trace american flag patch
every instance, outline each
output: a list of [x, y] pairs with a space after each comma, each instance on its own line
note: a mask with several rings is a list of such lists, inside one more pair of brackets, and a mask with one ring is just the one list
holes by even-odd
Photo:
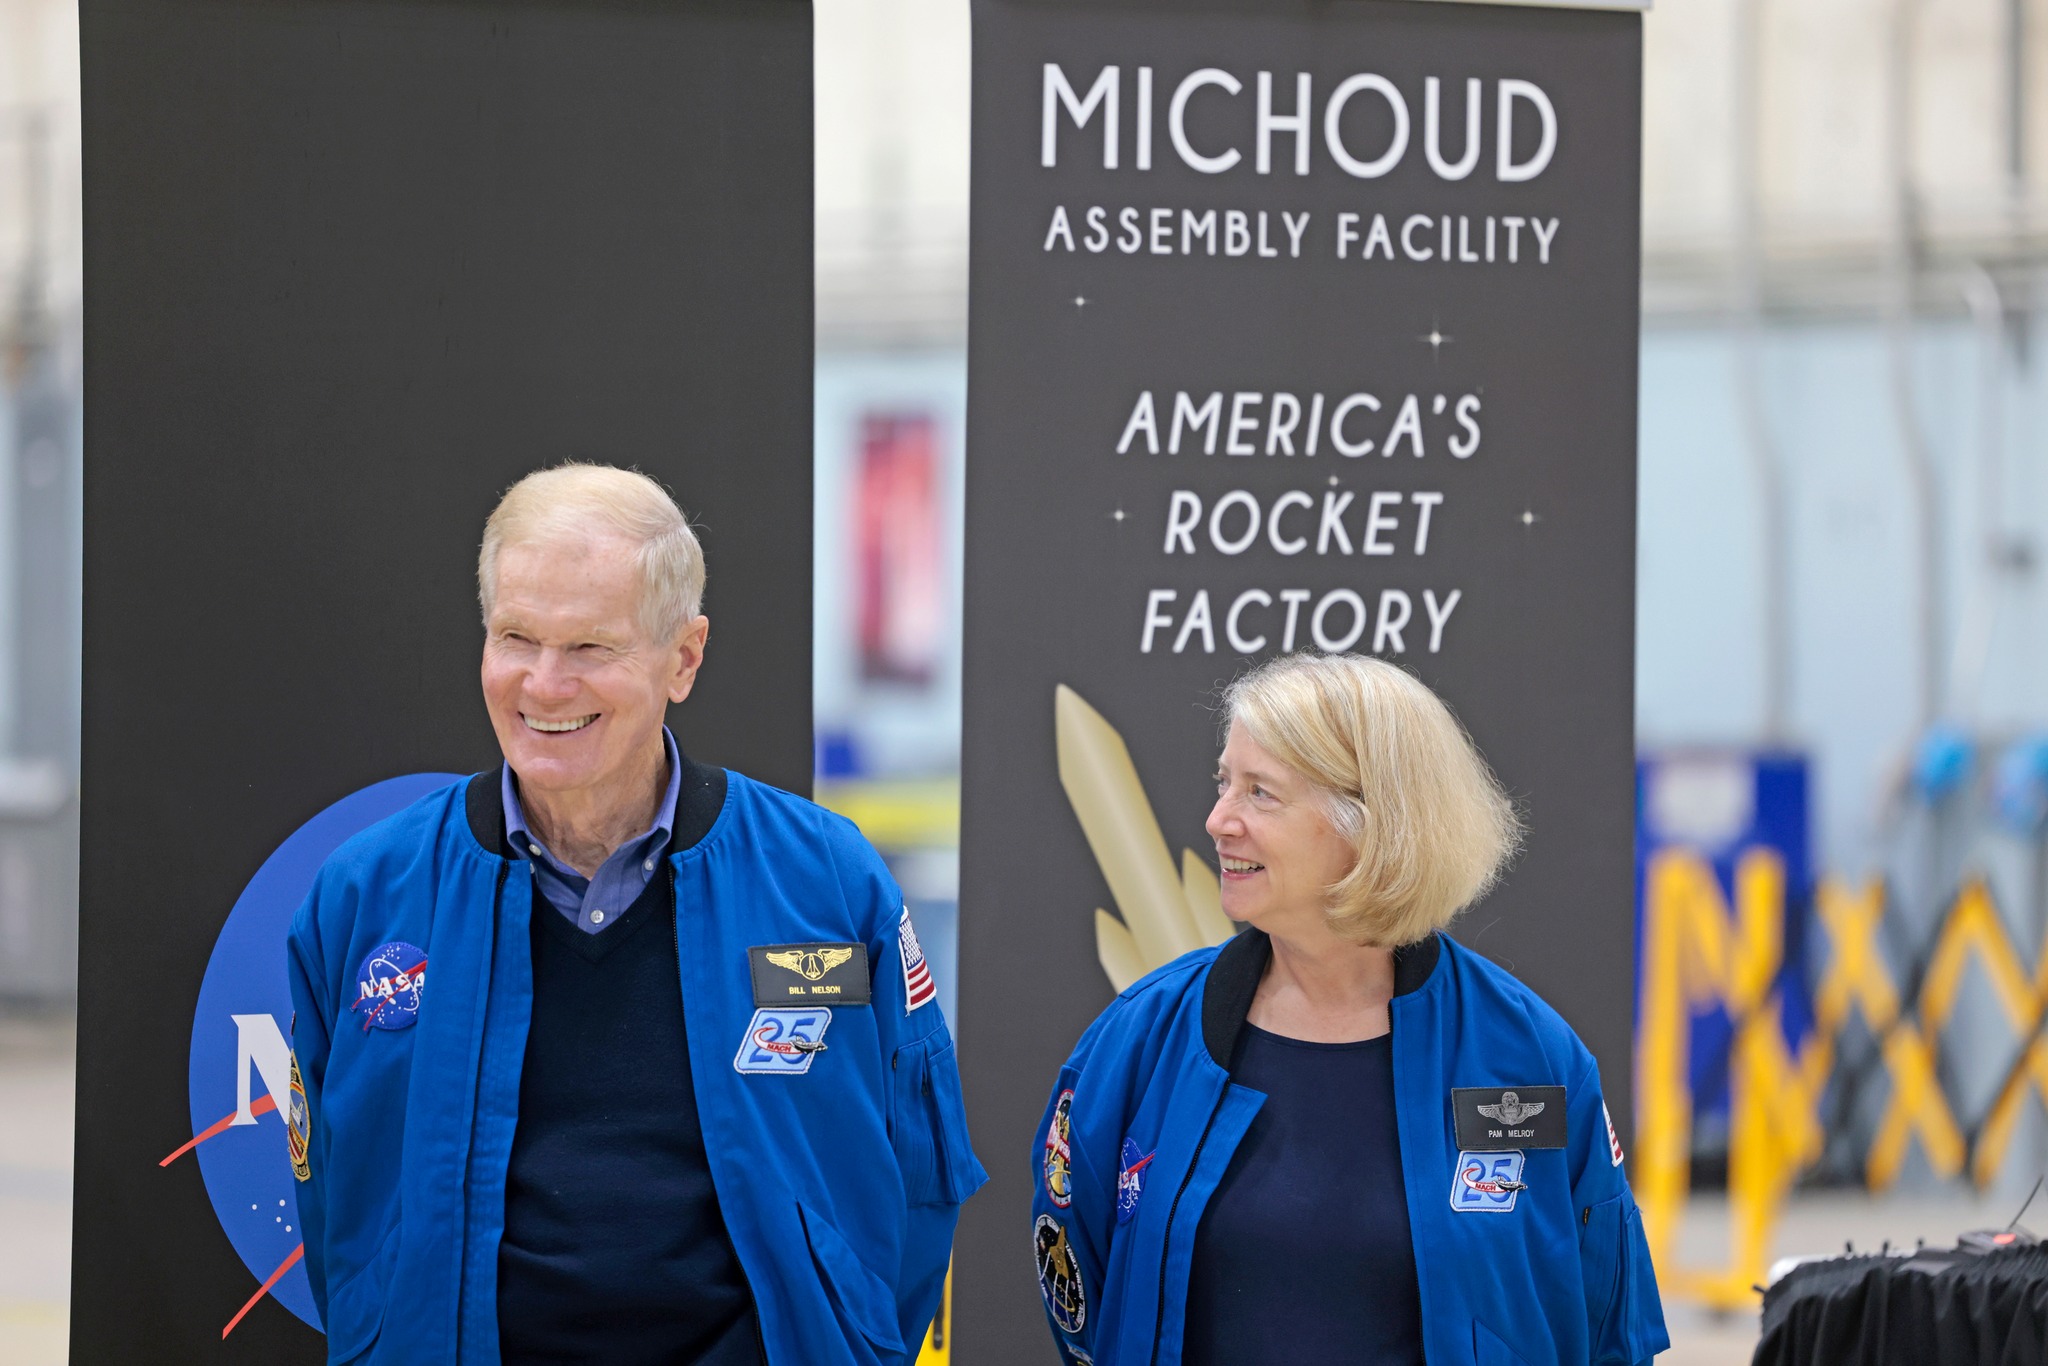
[[936, 991], [906, 904], [899, 922], [899, 945], [903, 970], [907, 1013], [935, 1000]]

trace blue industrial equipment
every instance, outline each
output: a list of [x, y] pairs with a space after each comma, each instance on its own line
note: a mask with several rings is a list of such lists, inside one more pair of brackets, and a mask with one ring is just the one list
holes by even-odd
[[[1636, 942], [1641, 945], [1646, 871], [1657, 852], [1674, 847], [1691, 851], [1711, 867], [1723, 897], [1733, 906], [1737, 864], [1751, 850], [1768, 848], [1782, 860], [1786, 901], [1778, 994], [1787, 1041], [1794, 1045], [1809, 1030], [1812, 1016], [1806, 946], [1811, 891], [1810, 762], [1804, 754], [1782, 750], [1690, 747], [1642, 753], [1637, 762]], [[1729, 1051], [1735, 1024], [1718, 1004], [1692, 1018], [1689, 1070], [1696, 1150], [1704, 1157], [1719, 1149], [1727, 1120]]]

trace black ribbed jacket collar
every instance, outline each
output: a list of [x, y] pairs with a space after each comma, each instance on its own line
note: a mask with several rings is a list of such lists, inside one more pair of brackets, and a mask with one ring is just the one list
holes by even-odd
[[[1202, 1031], [1206, 1049], [1218, 1065], [1228, 1070], [1238, 1036], [1242, 1030], [1259, 983], [1271, 958], [1271, 941], [1264, 932], [1248, 927], [1225, 944], [1212, 964], [1205, 986], [1202, 1007]], [[1394, 950], [1395, 997], [1418, 990], [1430, 977], [1441, 954], [1440, 939], [1433, 933], [1423, 941]]]

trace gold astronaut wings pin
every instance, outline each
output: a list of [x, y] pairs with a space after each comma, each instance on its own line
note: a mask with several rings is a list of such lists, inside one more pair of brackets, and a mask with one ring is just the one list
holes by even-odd
[[764, 956], [769, 963], [798, 974], [810, 982], [820, 982], [832, 969], [852, 960], [853, 947], [841, 946], [811, 951], [802, 949], [768, 950]]

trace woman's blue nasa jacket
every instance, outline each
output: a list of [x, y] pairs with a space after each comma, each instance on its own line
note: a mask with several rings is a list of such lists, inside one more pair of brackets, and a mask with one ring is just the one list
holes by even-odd
[[[1589, 1363], [1645, 1363], [1669, 1345], [1644, 1235], [1606, 1116], [1594, 1059], [1565, 1023], [1527, 987], [1443, 935], [1396, 953], [1396, 992], [1391, 1008], [1398, 1137], [1420, 1289], [1425, 1355], [1431, 1366], [1585, 1366]], [[1098, 1366], [1178, 1366], [1192, 1253], [1202, 1213], [1265, 1097], [1230, 1080], [1226, 1065], [1272, 951], [1265, 934], [1248, 929], [1223, 946], [1188, 954], [1127, 988], [1086, 1032], [1061, 1073], [1034, 1145], [1034, 1240], [1048, 1316], [1068, 1360]], [[1462, 1153], [1456, 1136], [1453, 1089], [1485, 1088], [1493, 1098], [1538, 1087], [1563, 1087], [1568, 1137], [1563, 1148]]]
[[[679, 975], [695, 1094], [721, 1213], [752, 1290], [769, 1366], [865, 1366], [913, 1361], [939, 1301], [959, 1205], [987, 1179], [969, 1147], [953, 1046], [938, 1005], [909, 995], [929, 996], [900, 893], [854, 825], [803, 800], [731, 773], [718, 815], [698, 843], [670, 854]], [[527, 871], [503, 853], [499, 775], [495, 770], [432, 794], [343, 844], [322, 869], [289, 934], [294, 1050], [309, 1119], [299, 1202], [312, 1292], [326, 1322], [330, 1363], [497, 1363], [497, 1261], [532, 997], [529, 915], [537, 913]], [[757, 1011], [749, 948], [837, 941], [864, 944], [872, 978], [872, 1004], [831, 1007], [826, 1049], [791, 1057], [785, 1076], [739, 1070]], [[413, 1025], [365, 1029], [352, 1009], [365, 956], [393, 943], [419, 949], [425, 962]]]

